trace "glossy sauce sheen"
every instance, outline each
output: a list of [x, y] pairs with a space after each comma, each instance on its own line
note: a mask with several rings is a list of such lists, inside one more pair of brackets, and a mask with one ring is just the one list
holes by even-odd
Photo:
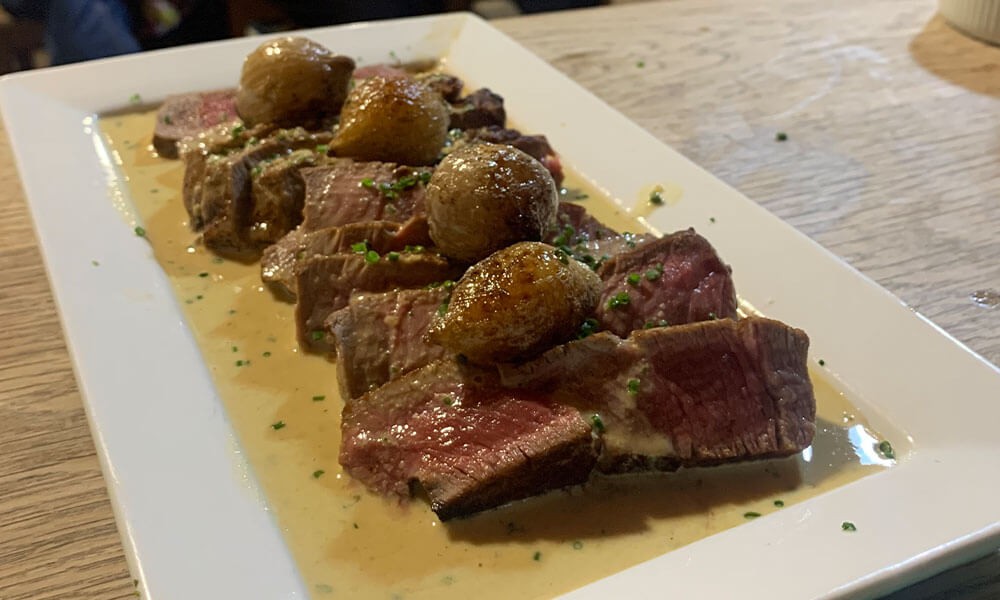
[[[128, 193], [157, 259], [168, 276], [237, 434], [239, 450], [247, 459], [295, 557], [308, 589], [315, 598], [543, 598], [558, 595], [699, 539], [790, 506], [891, 465], [876, 450], [879, 439], [868, 430], [858, 411], [825, 379], [822, 366], [812, 372], [818, 402], [817, 433], [812, 447], [797, 458], [663, 474], [609, 478], [597, 476], [585, 487], [556, 492], [443, 525], [420, 498], [404, 506], [371, 494], [343, 472], [338, 463], [340, 401], [334, 365], [324, 358], [301, 354], [295, 341], [293, 306], [275, 300], [259, 281], [259, 265], [220, 260], [200, 246], [188, 227], [181, 196], [182, 162], [156, 158], [150, 145], [155, 112], [101, 118], [103, 136], [127, 181]], [[614, 228], [638, 230], [637, 222], [623, 209], [592, 192], [573, 194], [597, 217]], [[234, 473], [238, 476], [240, 460], [234, 452]]]

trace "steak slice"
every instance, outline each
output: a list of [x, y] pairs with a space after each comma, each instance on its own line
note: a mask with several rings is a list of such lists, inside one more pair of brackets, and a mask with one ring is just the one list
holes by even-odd
[[405, 498], [414, 483], [424, 488], [434, 511], [442, 521], [494, 507], [549, 490], [585, 482], [595, 465], [596, 454], [590, 427], [574, 408], [551, 403], [544, 397], [525, 390], [507, 391], [500, 386], [495, 372], [460, 366], [454, 361], [442, 360], [407, 374], [346, 404], [343, 414], [340, 462], [347, 472], [374, 491]]
[[425, 234], [421, 237], [411, 229], [407, 229], [400, 224], [387, 221], [369, 221], [310, 231], [300, 228], [291, 232], [275, 244], [265, 249], [261, 261], [261, 276], [263, 281], [273, 286], [280, 295], [294, 298], [296, 291], [295, 275], [298, 265], [314, 257], [353, 252], [352, 246], [362, 242], [367, 243], [368, 248], [382, 254], [392, 251], [402, 251], [408, 245], [430, 245], [429, 237]]
[[260, 125], [251, 129], [246, 129], [237, 121], [218, 125], [200, 132], [194, 136], [184, 138], [178, 142], [179, 156], [184, 162], [183, 197], [186, 210], [191, 218], [191, 227], [197, 231], [204, 226], [201, 209], [203, 184], [208, 163], [242, 150], [251, 145], [251, 141], [261, 139], [275, 129], [269, 125]]
[[304, 348], [315, 351], [331, 351], [333, 341], [324, 323], [331, 313], [345, 307], [353, 292], [383, 292], [399, 288], [414, 288], [457, 278], [463, 269], [449, 263], [445, 257], [422, 249], [418, 252], [402, 252], [395, 256], [388, 254], [375, 257], [366, 253], [341, 254], [313, 257], [302, 262], [296, 273], [297, 303], [295, 313], [299, 341]]
[[516, 366], [505, 365], [500, 368], [503, 385], [547, 393], [553, 401], [575, 407], [593, 420], [603, 443], [598, 469], [610, 473], [652, 469], [664, 470], [793, 455], [808, 447], [815, 432], [815, 401], [806, 363], [809, 340], [804, 332], [768, 318], [751, 317], [738, 321], [724, 319], [635, 332], [626, 341], [604, 332], [557, 347], [531, 362]]
[[557, 186], [561, 184], [564, 177], [558, 156], [544, 135], [526, 135], [515, 129], [506, 129], [501, 126], [494, 125], [468, 131], [457, 143], [461, 143], [463, 138], [466, 143], [479, 141], [510, 145], [521, 150], [542, 163], [550, 172]]
[[506, 116], [503, 97], [486, 88], [482, 88], [465, 97], [451, 102], [448, 110], [450, 114], [449, 129], [467, 130], [488, 127], [494, 127], [503, 128], [506, 122]]
[[[284, 226], [298, 221], [302, 203], [301, 197], [268, 196], [258, 211], [253, 193], [254, 188], [252, 178], [263, 174], [264, 167], [273, 162], [277, 166], [269, 172], [274, 174], [265, 185], [273, 188], [304, 189], [297, 183], [299, 166], [326, 160], [325, 144], [332, 138], [330, 133], [310, 133], [300, 128], [278, 131], [258, 142], [252, 140], [238, 150], [226, 155], [214, 154], [208, 156], [201, 181], [199, 198], [186, 199], [185, 204], [191, 206], [193, 224], [203, 223], [203, 239], [206, 246], [217, 253], [240, 259], [257, 258], [262, 249], [279, 238], [267, 231], [268, 223]], [[281, 178], [289, 178], [296, 183], [289, 184]], [[289, 214], [278, 217], [282, 210]]]
[[433, 317], [449, 296], [449, 291], [442, 286], [432, 289], [397, 290], [383, 293], [353, 295], [346, 307], [331, 314], [326, 323], [335, 340], [339, 384], [343, 398], [355, 398], [393, 379], [449, 355], [443, 347], [424, 341], [424, 335]]
[[597, 272], [605, 284], [595, 317], [602, 328], [624, 338], [633, 330], [657, 326], [673, 325], [713, 319], [736, 318], [737, 301], [730, 268], [723, 263], [707, 240], [690, 229], [636, 244], [634, 248], [612, 255], [599, 266]]
[[424, 184], [430, 173], [430, 169], [420, 169], [379, 162], [357, 162], [350, 159], [340, 159], [327, 166], [305, 169], [301, 172], [306, 185], [303, 228], [312, 230], [358, 222], [379, 220], [404, 222], [417, 214], [425, 213]]
[[209, 128], [226, 123], [231, 126], [239, 123], [235, 100], [236, 91], [232, 89], [168, 96], [158, 110], [152, 145], [161, 157], [168, 158], [179, 158], [178, 142], [187, 137], [192, 137]]
[[326, 156], [321, 144], [317, 148], [300, 149], [259, 163], [251, 170], [251, 206], [246, 241], [258, 250], [262, 250], [279, 241], [302, 223], [305, 187], [300, 168], [322, 164], [335, 160]]

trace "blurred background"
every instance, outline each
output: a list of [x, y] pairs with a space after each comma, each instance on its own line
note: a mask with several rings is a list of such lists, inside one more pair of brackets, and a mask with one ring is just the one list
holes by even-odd
[[0, 74], [179, 45], [259, 33], [268, 33], [335, 24], [456, 11], [472, 11], [488, 19], [514, 16], [522, 14], [640, 1], [632, 0], [369, 0], [362, 2], [299, 0], [0, 0]]

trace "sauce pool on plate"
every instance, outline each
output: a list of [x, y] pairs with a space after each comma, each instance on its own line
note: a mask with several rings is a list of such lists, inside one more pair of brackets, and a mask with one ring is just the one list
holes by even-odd
[[[707, 536], [795, 504], [878, 471], [893, 463], [877, 450], [880, 440], [845, 396], [818, 370], [811, 371], [817, 402], [817, 431], [812, 447], [794, 458], [661, 474], [594, 478], [584, 487], [558, 491], [442, 525], [421, 498], [404, 505], [370, 493], [344, 473], [338, 463], [341, 408], [334, 364], [323, 357], [301, 353], [295, 339], [294, 306], [275, 299], [260, 280], [259, 265], [222, 260], [197, 244], [182, 203], [183, 162], [158, 158], [148, 143], [155, 119], [155, 110], [100, 118], [101, 133], [115, 160], [146, 237], [169, 280], [232, 423], [242, 455], [246, 457], [313, 597], [384, 598], [544, 598], [561, 594]], [[585, 203], [589, 212], [612, 227], [639, 232], [641, 226], [611, 201], [589, 189], [563, 196]], [[579, 180], [569, 171], [566, 185], [579, 188]], [[234, 476], [240, 476], [239, 461], [234, 452]], [[247, 494], [259, 493], [248, 484]]]

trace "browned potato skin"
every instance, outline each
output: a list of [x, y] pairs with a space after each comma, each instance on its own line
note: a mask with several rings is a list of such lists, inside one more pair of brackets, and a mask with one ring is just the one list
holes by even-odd
[[236, 100], [237, 112], [248, 126], [264, 123], [273, 123], [283, 127], [299, 125], [314, 126], [339, 112], [345, 100], [355, 63], [351, 58], [334, 54], [325, 47], [305, 38], [297, 37], [286, 37], [266, 42], [245, 58]]
[[587, 267], [550, 246], [539, 242], [521, 242], [501, 250], [472, 266], [454, 287], [446, 313], [435, 318], [427, 332], [430, 340], [479, 364], [488, 364], [528, 358], [571, 338], [587, 315], [595, 309], [601, 291], [601, 279]]
[[372, 77], [361, 82], [350, 93], [342, 110], [339, 129], [331, 145], [334, 154], [361, 160], [391, 162], [407, 165], [428, 165], [435, 162], [446, 141], [449, 116], [447, 107], [441, 95], [409, 77], [388, 78]]
[[540, 240], [554, 221], [559, 201], [557, 187], [548, 170], [534, 158], [511, 146], [485, 143], [466, 146], [454, 151], [441, 162], [428, 184], [426, 197], [431, 239], [442, 254], [461, 261], [475, 262], [515, 242]]

